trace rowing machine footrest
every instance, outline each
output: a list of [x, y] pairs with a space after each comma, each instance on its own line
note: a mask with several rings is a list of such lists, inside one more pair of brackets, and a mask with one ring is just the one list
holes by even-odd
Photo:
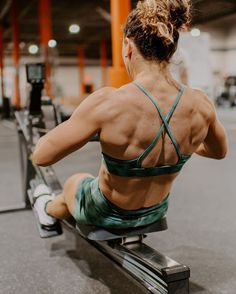
[[159, 231], [162, 231], [167, 229], [167, 222], [166, 217], [164, 217], [149, 225], [136, 228], [116, 229], [108, 228], [104, 228], [88, 225], [81, 224], [77, 223], [76, 227], [80, 234], [86, 238], [87, 239], [95, 241], [103, 241], [119, 239], [126, 237], [131, 237], [139, 235], [142, 235]]

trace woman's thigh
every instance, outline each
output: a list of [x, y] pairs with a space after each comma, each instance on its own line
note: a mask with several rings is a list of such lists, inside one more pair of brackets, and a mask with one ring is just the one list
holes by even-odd
[[94, 176], [88, 173], [77, 173], [79, 174], [75, 174], [68, 179], [66, 181], [64, 185], [62, 195], [63, 193], [65, 203], [66, 203], [68, 209], [71, 214], [74, 212], [75, 206], [75, 201], [76, 193], [80, 184], [83, 179], [90, 177], [94, 177]]

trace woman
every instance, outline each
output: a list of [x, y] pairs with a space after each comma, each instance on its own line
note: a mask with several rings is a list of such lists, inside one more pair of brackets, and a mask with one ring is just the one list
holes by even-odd
[[72, 215], [77, 221], [81, 223], [113, 228], [136, 227], [150, 224], [165, 215], [168, 207], [168, 197], [173, 183], [186, 161], [195, 153], [210, 158], [221, 159], [225, 157], [227, 150], [227, 143], [225, 131], [217, 118], [213, 104], [203, 92], [183, 86], [173, 79], [169, 71], [169, 62], [177, 47], [179, 36], [179, 31], [189, 23], [190, 17], [190, 4], [188, 0], [145, 0], [138, 2], [137, 7], [130, 14], [124, 29], [123, 52], [123, 57], [126, 68], [133, 82], [129, 83], [118, 89], [108, 87], [98, 90], [88, 97], [75, 111], [69, 120], [60, 125], [39, 140], [33, 155], [33, 162], [42, 166], [51, 165], [86, 144], [94, 134], [99, 133], [103, 157], [98, 178], [86, 173], [76, 174], [67, 180], [62, 193], [54, 198], [47, 186], [39, 185], [34, 192], [35, 206], [42, 227], [52, 227], [56, 219], [63, 219]]

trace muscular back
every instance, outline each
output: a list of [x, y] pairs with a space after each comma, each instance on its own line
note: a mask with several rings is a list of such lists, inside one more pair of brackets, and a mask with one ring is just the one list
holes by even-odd
[[[129, 84], [118, 90], [111, 91], [110, 96], [109, 120], [105, 122], [101, 131], [100, 139], [103, 152], [115, 158], [127, 160], [137, 158], [147, 147], [152, 141], [161, 127], [162, 121], [156, 109], [149, 99], [133, 84]], [[172, 183], [178, 174], [176, 174], [137, 179], [118, 177], [108, 173], [105, 167], [102, 164], [100, 172], [100, 187], [106, 196], [113, 202], [122, 208], [131, 209], [137, 209], [141, 207], [149, 207], [161, 201], [170, 191]], [[187, 155], [191, 155], [204, 140], [207, 134], [212, 112], [212, 105], [202, 92], [188, 88], [186, 88], [177, 108], [172, 117], [169, 124], [171, 130], [180, 147], [181, 153]], [[163, 165], [173, 165], [177, 163], [178, 157], [174, 147], [168, 135], [164, 131], [163, 134], [155, 146], [142, 163], [142, 167], [151, 167]], [[138, 82], [143, 86], [152, 94], [165, 116], [167, 115], [175, 100], [179, 89], [175, 85], [171, 86], [166, 83], [160, 84], [156, 84], [151, 80], [146, 79]]]

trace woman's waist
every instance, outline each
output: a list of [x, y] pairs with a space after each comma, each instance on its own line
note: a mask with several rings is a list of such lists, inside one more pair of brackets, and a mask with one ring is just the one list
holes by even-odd
[[99, 196], [93, 197], [93, 201], [95, 206], [98, 211], [99, 215], [103, 216], [107, 218], [108, 216], [110, 217], [122, 219], [123, 221], [132, 219], [136, 219], [142, 217], [155, 218], [160, 217], [165, 215], [168, 209], [169, 199], [168, 195], [159, 203], [150, 207], [144, 207], [133, 209], [127, 209], [127, 207], [123, 208], [110, 201], [103, 193], [99, 187], [98, 184], [99, 183], [98, 178], [94, 183], [94, 185], [97, 185], [99, 192], [100, 190]]
[[132, 179], [127, 179], [124, 181], [120, 181], [115, 179], [107, 178], [100, 175], [99, 178], [99, 187], [106, 199], [118, 207], [125, 210], [135, 210], [143, 208], [149, 208], [156, 205], [160, 203], [169, 195], [171, 184], [166, 185], [153, 183], [152, 182], [146, 183], [142, 181], [132, 181]]

